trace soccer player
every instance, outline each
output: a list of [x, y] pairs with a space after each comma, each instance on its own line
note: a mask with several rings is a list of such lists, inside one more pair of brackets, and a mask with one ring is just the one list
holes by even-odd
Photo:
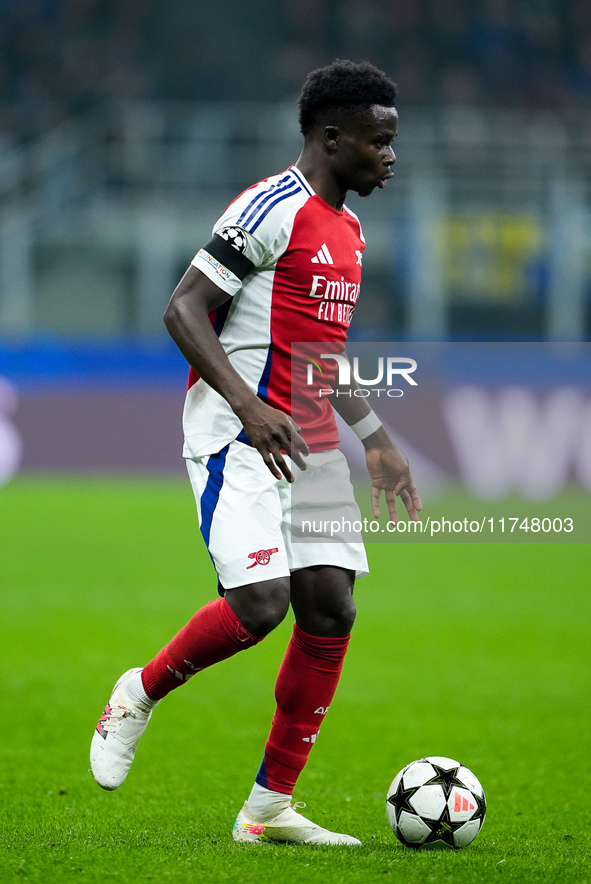
[[318, 396], [318, 384], [291, 414], [291, 343], [326, 341], [331, 353], [342, 353], [359, 290], [364, 241], [357, 217], [343, 205], [349, 189], [365, 197], [386, 185], [396, 159], [391, 145], [398, 129], [395, 84], [371, 64], [339, 60], [308, 75], [299, 98], [299, 117], [305, 145], [297, 162], [282, 174], [264, 180], [240, 195], [215, 224], [211, 240], [200, 249], [174, 292], [164, 318], [169, 331], [191, 367], [184, 411], [184, 454], [197, 503], [201, 531], [217, 572], [219, 598], [204, 606], [149, 664], [122, 674], [96, 728], [91, 747], [92, 772], [100, 786], [116, 790], [127, 776], [140, 738], [156, 706], [166, 695], [203, 669], [258, 643], [284, 619], [291, 603], [296, 622], [275, 685], [276, 710], [255, 783], [233, 826], [235, 841], [271, 840], [311, 844], [358, 845], [357, 838], [327, 830], [297, 813], [291, 803], [292, 792], [335, 693], [356, 612], [352, 596], [355, 577], [368, 573], [367, 559], [360, 536], [296, 542], [290, 528], [320, 487], [324, 510], [336, 519], [360, 517], [336, 430], [333, 405], [364, 443], [372, 486], [372, 511], [379, 516], [379, 496], [384, 490], [390, 519], [397, 521], [395, 495], [399, 495], [414, 521], [421, 504], [405, 455], [395, 445], [364, 398]]

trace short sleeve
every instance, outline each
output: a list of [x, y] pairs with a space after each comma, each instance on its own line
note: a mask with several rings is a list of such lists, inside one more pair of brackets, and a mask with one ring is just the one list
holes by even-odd
[[238, 292], [244, 280], [251, 272], [264, 263], [266, 256], [266, 248], [261, 241], [233, 222], [229, 210], [214, 226], [212, 239], [197, 252], [191, 263], [206, 275], [223, 290], [232, 296]]

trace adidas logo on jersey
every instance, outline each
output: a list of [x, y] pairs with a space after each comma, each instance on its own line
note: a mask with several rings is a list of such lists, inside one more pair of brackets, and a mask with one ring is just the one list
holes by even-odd
[[325, 242], [318, 251], [317, 253], [311, 260], [312, 263], [327, 264], [335, 264], [326, 243]]

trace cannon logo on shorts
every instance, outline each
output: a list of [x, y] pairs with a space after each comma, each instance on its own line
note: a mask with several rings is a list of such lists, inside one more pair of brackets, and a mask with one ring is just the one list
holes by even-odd
[[269, 562], [272, 554], [278, 552], [278, 548], [274, 548], [270, 549], [264, 549], [247, 554], [249, 559], [255, 559], [251, 565], [246, 566], [247, 569], [253, 568], [256, 564], [267, 565]]

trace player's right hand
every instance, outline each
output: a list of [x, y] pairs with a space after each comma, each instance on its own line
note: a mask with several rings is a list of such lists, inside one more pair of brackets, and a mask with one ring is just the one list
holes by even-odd
[[418, 521], [418, 513], [422, 508], [422, 503], [411, 473], [407, 456], [389, 439], [387, 444], [378, 447], [366, 449], [366, 460], [372, 483], [371, 494], [372, 510], [376, 520], [380, 515], [379, 499], [382, 491], [384, 492], [389, 514], [389, 520], [396, 524], [399, 520], [396, 508], [395, 495], [399, 495], [406, 508], [411, 521]]
[[284, 477], [291, 483], [296, 480], [283, 456], [286, 451], [299, 469], [305, 470], [307, 466], [303, 456], [307, 456], [309, 452], [308, 445], [299, 433], [300, 429], [289, 415], [257, 399], [257, 405], [249, 410], [248, 418], [242, 417], [245, 432], [255, 448], [259, 451], [271, 473], [279, 480]]

